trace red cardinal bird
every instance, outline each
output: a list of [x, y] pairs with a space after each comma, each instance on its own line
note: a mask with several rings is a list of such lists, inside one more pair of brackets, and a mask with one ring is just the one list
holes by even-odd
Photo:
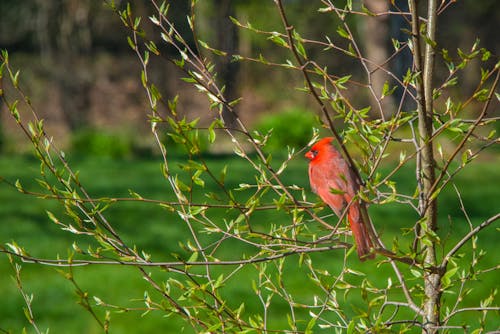
[[329, 205], [336, 215], [340, 217], [345, 209], [350, 204], [347, 215], [350, 226], [357, 248], [359, 258], [363, 261], [367, 258], [374, 258], [374, 254], [370, 254], [370, 249], [373, 245], [368, 229], [367, 223], [369, 224], [367, 213], [360, 210], [367, 210], [361, 201], [356, 199], [352, 204], [351, 202], [359, 190], [359, 185], [352, 171], [341, 155], [332, 145], [333, 137], [326, 137], [314, 144], [310, 150], [304, 155], [310, 160], [309, 167], [309, 177], [312, 190], [319, 195], [321, 199]]

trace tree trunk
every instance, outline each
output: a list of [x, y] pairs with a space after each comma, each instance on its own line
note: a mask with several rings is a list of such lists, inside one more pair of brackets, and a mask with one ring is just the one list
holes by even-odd
[[[235, 99], [238, 95], [238, 82], [239, 62], [231, 62], [231, 57], [238, 52], [239, 37], [237, 27], [231, 21], [229, 17], [236, 17], [233, 1], [229, 0], [222, 0], [220, 1], [215, 1], [216, 38], [216, 48], [228, 53], [226, 57], [218, 56], [216, 59], [216, 67], [220, 81], [225, 87], [225, 97], [228, 102]], [[226, 127], [233, 128], [236, 126], [236, 114], [224, 106], [222, 114]]]
[[[420, 30], [418, 8], [415, 0], [409, 0], [409, 5], [412, 16], [413, 52], [414, 56], [414, 72], [424, 74], [418, 76], [416, 80], [418, 123], [419, 141], [420, 151], [419, 149], [418, 178], [420, 193], [419, 208], [422, 219], [417, 232], [421, 241], [427, 238], [428, 231], [437, 231], [437, 202], [432, 197], [432, 188], [435, 181], [435, 169], [432, 136], [433, 132], [432, 127], [433, 100], [432, 95], [433, 84], [434, 52], [433, 45], [426, 41], [425, 54], [421, 52]], [[426, 271], [424, 275], [424, 290], [425, 294], [424, 305], [423, 333], [437, 333], [440, 322], [441, 279], [442, 273]], [[435, 41], [436, 15], [436, 0], [429, 0], [428, 7], [427, 27], [426, 40]], [[437, 266], [435, 242], [428, 239], [426, 243], [422, 245], [426, 267], [434, 268]]]

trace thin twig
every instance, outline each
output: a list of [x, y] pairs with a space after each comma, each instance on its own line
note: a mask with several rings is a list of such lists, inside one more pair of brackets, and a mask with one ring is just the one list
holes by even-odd
[[57, 259], [46, 259], [34, 257], [20, 252], [10, 251], [4, 248], [0, 248], [0, 253], [6, 253], [17, 257], [28, 263], [34, 263], [59, 267], [68, 267], [94, 265], [118, 265], [129, 266], [152, 267], [156, 267], [173, 268], [181, 266], [204, 266], [208, 265], [215, 266], [230, 266], [255, 263], [266, 262], [294, 255], [305, 253], [311, 253], [324, 252], [337, 249], [347, 249], [351, 247], [351, 244], [338, 242], [337, 245], [328, 246], [313, 248], [300, 248], [289, 251], [279, 253], [275, 255], [260, 257], [253, 257], [248, 259], [219, 261], [191, 261], [153, 262], [131, 261], [125, 261], [117, 259], [109, 260], [83, 260], [73, 259], [69, 260]]
[[483, 222], [468, 233], [449, 251], [445, 256], [441, 262], [440, 268], [446, 268], [447, 265], [452, 256], [465, 244], [474, 236], [478, 234], [481, 230], [490, 225], [497, 220], [500, 219], [500, 213], [497, 213]]

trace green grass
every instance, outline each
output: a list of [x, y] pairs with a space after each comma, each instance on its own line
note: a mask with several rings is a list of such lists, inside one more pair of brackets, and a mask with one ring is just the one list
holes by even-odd
[[[54, 258], [58, 254], [65, 258], [73, 242], [86, 243], [73, 235], [61, 230], [47, 218], [46, 211], [53, 211], [60, 219], [65, 219], [58, 201], [44, 200], [21, 194], [5, 183], [0, 183], [0, 240], [2, 244], [15, 241], [34, 256]], [[33, 308], [37, 324], [43, 329], [50, 328], [50, 333], [101, 333], [93, 318], [77, 304], [78, 299], [72, 285], [54, 268], [32, 264], [23, 264], [22, 274], [25, 291], [34, 295]], [[187, 227], [181, 223], [177, 215], [157, 206], [140, 203], [124, 202], [110, 208], [105, 214], [127, 242], [147, 251], [157, 261], [169, 261], [175, 258], [172, 253], [184, 255], [178, 244], [189, 239]], [[92, 196], [129, 197], [129, 188], [145, 197], [164, 200], [173, 198], [168, 184], [161, 174], [159, 160], [134, 160], [78, 159], [74, 164], [80, 172], [80, 179]], [[99, 296], [103, 301], [119, 305], [140, 306], [143, 293], [152, 290], [133, 267], [101, 267], [74, 268], [76, 279], [81, 288], [92, 296]], [[500, 175], [497, 162], [476, 162], [458, 175], [457, 184], [462, 188], [462, 199], [472, 221], [476, 224], [497, 212], [500, 191], [496, 183]], [[30, 326], [23, 314], [24, 303], [11, 277], [13, 273], [6, 256], [0, 256], [0, 293], [2, 300], [0, 311], [0, 330], [18, 332]], [[176, 318], [155, 312], [142, 316], [141, 312], [111, 313], [111, 333], [144, 333], [180, 331], [184, 325]], [[410, 243], [411, 237], [401, 235], [401, 228], [411, 226], [417, 217], [411, 210], [400, 205], [370, 207], [370, 213], [385, 242], [390, 245], [396, 236], [404, 246]], [[440, 235], [445, 242], [445, 249], [469, 230], [452, 187], [448, 187], [439, 200]], [[26, 189], [39, 190], [34, 179], [39, 174], [36, 160], [18, 156], [0, 157], [0, 176], [13, 183], [18, 178]], [[247, 310], [258, 309], [259, 304], [251, 288], [249, 277], [255, 279], [257, 270], [250, 266], [237, 274], [224, 290], [223, 295], [233, 307], [244, 301]], [[292, 257], [286, 261], [285, 283], [290, 291], [295, 291], [297, 301], [309, 302], [317, 288], [307, 278], [307, 269], [297, 266], [297, 257]], [[231, 188], [245, 182], [252, 183], [253, 174], [243, 162], [222, 157], [209, 157], [208, 161], [216, 172], [228, 164], [229, 168], [226, 184]], [[479, 243], [488, 252], [479, 267], [486, 268], [499, 264], [494, 252], [498, 238], [494, 226], [479, 235]], [[360, 263], [353, 254], [349, 259], [350, 268], [364, 271], [370, 278], [382, 285], [387, 281], [389, 265], [377, 267], [374, 262]], [[475, 305], [498, 285], [494, 272], [481, 276], [481, 282], [472, 283], [474, 290], [466, 304]], [[335, 274], [342, 268], [343, 251], [312, 254], [316, 266]], [[285, 183], [308, 187], [306, 161], [293, 161], [282, 177]], [[283, 213], [263, 212], [251, 218], [255, 228], [264, 230], [269, 223], [288, 224]], [[359, 294], [359, 289], [346, 296], [344, 312], [351, 317], [355, 314], [354, 307], [367, 308]], [[404, 169], [394, 177], [400, 186], [411, 191], [415, 184], [414, 170]], [[277, 300], [269, 315], [275, 328], [287, 324], [282, 312], [286, 312], [285, 305]], [[219, 252], [230, 258], [238, 244], [227, 243]], [[477, 323], [477, 315], [464, 314], [461, 321], [472, 325]], [[230, 217], [232, 213], [219, 209], [221, 219]], [[165, 272], [152, 270], [157, 277], [167, 277]], [[207, 182], [206, 189], [217, 192], [215, 185]], [[194, 198], [200, 202], [203, 198], [201, 191]], [[363, 279], [353, 276], [351, 282], [358, 283]], [[105, 310], [97, 308], [98, 313], [101, 317]], [[238, 254], [245, 252], [245, 248], [238, 248]], [[466, 254], [462, 262], [470, 261]], [[188, 325], [184, 332], [191, 332]], [[178, 170], [174, 161], [171, 165]], [[471, 247], [465, 246], [464, 253]], [[445, 299], [454, 297], [445, 295]]]

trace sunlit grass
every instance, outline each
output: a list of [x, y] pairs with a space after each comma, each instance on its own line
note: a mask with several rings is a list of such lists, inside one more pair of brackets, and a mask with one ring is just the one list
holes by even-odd
[[[19, 193], [5, 183], [0, 183], [0, 242], [5, 243], [15, 241], [34, 256], [55, 258], [58, 254], [64, 258], [77, 238], [61, 230], [47, 218], [46, 210], [53, 212], [62, 219], [66, 219], [57, 201], [39, 199]], [[32, 264], [23, 264], [23, 276], [26, 292], [34, 295], [33, 308], [38, 325], [43, 329], [48, 327], [52, 333], [101, 333], [100, 329], [90, 315], [77, 304], [78, 299], [72, 285], [56, 269]], [[124, 202], [107, 209], [106, 216], [127, 242], [150, 253], [155, 261], [168, 261], [174, 258], [172, 253], [182, 253], [178, 244], [189, 238], [187, 228], [181, 224], [177, 215], [156, 205], [138, 202]], [[80, 179], [93, 197], [129, 197], [129, 188], [146, 198], [166, 200], [173, 198], [169, 186], [160, 172], [161, 160], [134, 160], [76, 159], [74, 164], [80, 172]], [[137, 308], [144, 306], [141, 300], [145, 290], [151, 291], [136, 269], [119, 266], [105, 267], [93, 267], [75, 268], [74, 273], [79, 285], [92, 296], [98, 296], [107, 303]], [[462, 191], [462, 200], [472, 222], [477, 224], [497, 211], [500, 191], [496, 185], [500, 172], [494, 162], [475, 162], [457, 176], [456, 183]], [[17, 332], [30, 326], [23, 314], [23, 302], [14, 282], [9, 276], [13, 274], [6, 256], [2, 256], [0, 262], [0, 294], [4, 304], [0, 309], [0, 329]], [[153, 332], [160, 328], [165, 333], [169, 328], [179, 330], [183, 325], [174, 317], [165, 318], [159, 311], [143, 315], [141, 311], [120, 313], [112, 310], [111, 321], [112, 333]], [[412, 238], [401, 235], [401, 227], [411, 227], [417, 214], [397, 204], [370, 208], [372, 218], [384, 241], [390, 246], [395, 237], [408, 245]], [[467, 223], [461, 210], [459, 201], [452, 187], [448, 187], [439, 200], [440, 233], [446, 248], [467, 232]], [[18, 179], [27, 189], [39, 190], [34, 179], [38, 175], [38, 163], [33, 159], [16, 156], [0, 158], [1, 176], [11, 183]], [[233, 308], [244, 302], [247, 310], [259, 310], [260, 306], [251, 288], [249, 277], [255, 276], [256, 269], [251, 266], [238, 273], [223, 292], [223, 296]], [[292, 257], [287, 261], [285, 281], [290, 291], [295, 291], [297, 300], [309, 301], [316, 288], [308, 283], [306, 268], [297, 266], [297, 257]], [[227, 187], [234, 187], [243, 182], [252, 182], [252, 173], [244, 162], [224, 158], [208, 157], [208, 163], [218, 172], [228, 163], [229, 167], [226, 183]], [[387, 264], [378, 267], [367, 262], [361, 263], [351, 255], [349, 266], [356, 270], [362, 270], [376, 282], [385, 285], [390, 268]], [[334, 274], [342, 267], [344, 252], [340, 250], [312, 255], [315, 265]], [[308, 188], [306, 161], [295, 160], [283, 176], [283, 182]], [[493, 273], [482, 276], [482, 282], [474, 286], [474, 299], [467, 304], [478, 304], [477, 298], [484, 298], [497, 283]], [[495, 252], [497, 239], [495, 230], [491, 228], [479, 235], [479, 243], [490, 253]], [[272, 327], [287, 324], [282, 316], [287, 306], [277, 300], [271, 309]], [[414, 187], [415, 180], [414, 171], [409, 168], [401, 170], [396, 176], [397, 183], [408, 189]], [[363, 307], [364, 303], [358, 291], [354, 290], [346, 296], [346, 315], [354, 315], [353, 307]], [[270, 223], [288, 224], [270, 212], [255, 217], [256, 226]], [[496, 256], [487, 255], [480, 267], [484, 268], [497, 264]], [[168, 276], [164, 271], [154, 269], [154, 275], [160, 278]], [[221, 219], [231, 214], [220, 209]], [[229, 248], [224, 250], [230, 259], [233, 251]], [[207, 184], [211, 191], [218, 191], [215, 185]], [[478, 318], [463, 314], [466, 321]], [[96, 307], [96, 312], [102, 317], [104, 310]], [[201, 193], [194, 199], [203, 201]], [[363, 279], [352, 276], [353, 282]], [[470, 246], [466, 246], [462, 252], [466, 253]], [[225, 268], [215, 270], [224, 273]], [[187, 325], [186, 332], [191, 331]]]

